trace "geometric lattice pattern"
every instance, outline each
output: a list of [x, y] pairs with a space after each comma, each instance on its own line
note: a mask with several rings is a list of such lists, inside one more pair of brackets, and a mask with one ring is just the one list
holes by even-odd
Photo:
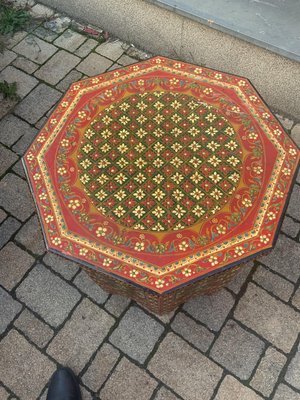
[[184, 94], [155, 91], [157, 92], [132, 95], [102, 111], [86, 130], [84, 136], [78, 157], [80, 180], [98, 210], [115, 220], [123, 226], [139, 230], [162, 231], [183, 229], [194, 224], [200, 219], [216, 213], [226, 202], [238, 185], [242, 166], [241, 159], [242, 152], [233, 129], [229, 122], [213, 108], [191, 96]]

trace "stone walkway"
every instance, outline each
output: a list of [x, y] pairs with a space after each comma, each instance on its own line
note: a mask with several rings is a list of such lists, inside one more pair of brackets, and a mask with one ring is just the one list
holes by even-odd
[[[300, 205], [300, 174], [297, 179], [276, 248], [267, 256], [246, 266], [231, 284], [214, 296], [202, 297], [187, 303], [169, 315], [158, 317], [124, 298], [107, 294], [94, 284], [78, 265], [46, 251], [35, 209], [20, 160], [22, 155], [70, 83], [76, 80], [135, 62], [133, 56], [143, 58], [145, 54], [119, 41], [103, 43], [68, 28], [69, 19], [65, 19], [63, 26], [48, 24], [54, 31], [45, 28], [41, 22], [27, 31], [18, 32], [7, 43], [5, 53], [0, 55], [0, 80], [16, 81], [21, 99], [13, 111], [0, 121], [0, 296], [1, 300], [0, 309], [0, 399], [45, 400], [49, 378], [58, 365], [69, 365], [80, 377], [83, 399], [122, 400], [256, 400], [263, 399], [286, 400], [300, 400], [300, 353], [299, 342], [300, 320]], [[288, 119], [280, 118], [286, 128], [300, 146], [300, 125]], [[52, 11], [37, 5], [33, 8], [35, 13], [51, 15]]]

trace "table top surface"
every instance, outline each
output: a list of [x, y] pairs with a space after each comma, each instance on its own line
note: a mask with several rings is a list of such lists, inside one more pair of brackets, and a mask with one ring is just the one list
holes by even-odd
[[24, 161], [40, 216], [48, 248], [103, 272], [109, 273], [156, 292], [163, 293], [254, 257], [273, 246], [299, 158], [298, 150], [247, 79], [156, 56], [148, 61], [75, 83], [70, 88], [25, 155]]

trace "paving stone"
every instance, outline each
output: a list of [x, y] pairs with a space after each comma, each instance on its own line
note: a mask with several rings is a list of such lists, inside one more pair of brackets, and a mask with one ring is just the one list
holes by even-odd
[[300, 400], [300, 394], [295, 392], [290, 388], [286, 385], [282, 384], [280, 384], [277, 389], [273, 398], [273, 400]]
[[0, 185], [0, 204], [5, 210], [9, 212], [20, 220], [25, 221], [32, 213], [34, 209], [33, 201], [27, 184], [24, 180], [13, 174], [9, 173], [1, 180]]
[[171, 327], [175, 332], [179, 334], [185, 339], [191, 343], [195, 346], [200, 350], [204, 352], [207, 351], [211, 344], [214, 339], [214, 334], [212, 333], [206, 328], [198, 324], [190, 318], [182, 313], [178, 313], [175, 318], [171, 325]]
[[293, 128], [291, 132], [291, 136], [292, 138], [300, 149], [300, 124], [298, 124], [300, 123], [296, 124]]
[[263, 342], [257, 337], [243, 329], [235, 321], [229, 320], [222, 330], [220, 335], [214, 344], [210, 353], [211, 357], [220, 364], [241, 379], [244, 380], [248, 379], [257, 364], [260, 357], [265, 347]]
[[45, 81], [53, 85], [57, 84], [61, 79], [80, 62], [80, 58], [73, 55], [63, 50], [60, 50], [38, 70], [35, 74], [36, 77]]
[[149, 371], [186, 400], [207, 400], [211, 398], [214, 390], [221, 378], [222, 374], [222, 369], [213, 362], [192, 347], [173, 333], [169, 333], [160, 345], [150, 362], [148, 366]]
[[103, 304], [106, 300], [108, 298], [109, 294], [106, 292], [89, 277], [88, 274], [83, 271], [81, 271], [76, 277], [74, 281], [74, 283], [79, 289], [85, 293], [95, 301], [99, 304]]
[[300, 276], [299, 260], [300, 256], [300, 246], [294, 241], [280, 234], [275, 247], [268, 255], [261, 258], [261, 262], [266, 265], [271, 269], [277, 272], [293, 282], [297, 282], [297, 281]]
[[32, 61], [36, 63], [41, 64], [45, 63], [58, 49], [51, 44], [33, 35], [28, 35], [19, 43], [13, 48], [14, 51], [24, 56]]
[[74, 54], [80, 57], [85, 57], [98, 45], [98, 41], [95, 40], [90, 38], [85, 42], [76, 50]]
[[78, 264], [63, 257], [50, 252], [46, 252], [48, 253], [44, 256], [43, 261], [46, 265], [50, 266], [54, 271], [58, 273], [66, 279], [71, 280], [79, 270], [79, 266]]
[[224, 379], [222, 383], [214, 400], [262, 400], [263, 398], [254, 392], [254, 391], [240, 383], [240, 382], [233, 377], [228, 374]]
[[50, 327], [40, 320], [34, 316], [32, 312], [27, 309], [25, 309], [14, 323], [15, 327], [16, 327], [20, 330], [25, 333], [25, 335], [39, 347], [41, 348], [45, 347], [53, 336], [54, 332]]
[[26, 178], [26, 176], [24, 168], [21, 160], [19, 160], [13, 167], [13, 171], [19, 175], [19, 176], [24, 178], [25, 180]]
[[2, 52], [4, 53], [1, 53], [0, 62], [0, 71], [4, 69], [6, 67], [12, 62], [14, 61], [14, 59], [18, 56], [13, 52], [7, 49]]
[[235, 276], [232, 281], [227, 284], [226, 287], [231, 290], [236, 294], [238, 294], [241, 288], [245, 282], [249, 274], [253, 268], [253, 262], [250, 262], [245, 265], [242, 266]]
[[273, 273], [267, 269], [262, 266], [258, 266], [257, 270], [253, 276], [253, 280], [270, 292], [279, 297], [283, 300], [287, 302], [290, 298], [294, 290], [293, 284], [278, 275]]
[[169, 323], [172, 318], [174, 315], [176, 311], [177, 310], [174, 310], [166, 314], [160, 315], [153, 313], [153, 315], [155, 315], [159, 320], [165, 324]]
[[0, 140], [4, 145], [10, 146], [16, 142], [20, 137], [30, 135], [33, 129], [31, 126], [22, 120], [10, 114], [8, 115], [0, 121]]
[[73, 52], [86, 40], [86, 36], [84, 36], [78, 33], [71, 30], [72, 29], [67, 29], [64, 33], [59, 36], [54, 42], [55, 45], [71, 52]]
[[61, 98], [61, 93], [54, 89], [44, 84], [40, 84], [24, 99], [18, 105], [15, 109], [15, 113], [30, 123], [34, 124]]
[[2, 334], [6, 329], [9, 324], [21, 310], [22, 309], [22, 305], [17, 301], [12, 298], [10, 294], [0, 287], [0, 313], [1, 317], [0, 322], [0, 334]]
[[35, 29], [33, 33], [40, 38], [47, 41], [48, 42], [53, 42], [58, 36], [59, 35], [51, 30], [47, 29], [42, 26], [40, 26], [36, 29]]
[[278, 114], [276, 114], [276, 118], [277, 117], [279, 121], [283, 126], [286, 130], [290, 130], [292, 127], [294, 123], [291, 119], [284, 117]]
[[9, 37], [6, 38], [5, 43], [5, 47], [9, 49], [11, 49], [18, 43], [26, 37], [28, 33], [27, 31], [19, 31], [15, 33], [14, 32], [13, 36]]
[[0, 175], [2, 175], [18, 160], [18, 156], [10, 150], [6, 148], [0, 144]]
[[250, 283], [245, 294], [242, 297], [237, 306], [234, 314], [236, 318], [265, 338], [277, 347], [286, 353], [290, 352], [297, 338], [300, 328], [300, 315], [291, 308], [280, 301], [270, 296], [267, 292], [253, 284]]
[[0, 399], [3, 400], [8, 400], [10, 397], [10, 395], [3, 386], [0, 386]]
[[134, 63], [137, 63], [137, 60], [130, 57], [126, 55], [122, 55], [118, 60], [118, 63], [124, 66], [126, 66], [130, 65]]
[[28, 74], [33, 74], [33, 73], [38, 67], [38, 65], [24, 57], [20, 56], [19, 56], [14, 60], [13, 65], [14, 66], [20, 69], [21, 69]]
[[118, 360], [120, 353], [109, 344], [104, 343], [100, 350], [97, 352], [96, 356], [82, 378], [82, 382], [93, 391], [97, 392], [103, 384], [107, 378], [112, 369]]
[[295, 388], [299, 390], [300, 390], [300, 346], [299, 344], [297, 352], [291, 361], [288, 367], [285, 377], [286, 382], [287, 382]]
[[287, 216], [284, 219], [281, 229], [282, 231], [293, 238], [295, 238], [297, 235], [300, 229], [300, 224], [293, 221], [293, 219]]
[[70, 366], [77, 373], [82, 370], [82, 369], [108, 333], [115, 321], [111, 316], [87, 299], [84, 299], [75, 310], [72, 315], [71, 319], [69, 319], [61, 330], [55, 337], [47, 349], [47, 353], [56, 359], [61, 364]]
[[146, 314], [143, 311], [136, 307], [131, 307], [122, 318], [117, 328], [113, 332], [110, 337], [110, 342], [134, 359], [141, 363], [143, 363], [149, 355], [160, 336], [164, 330], [163, 326]]
[[234, 301], [233, 296], [224, 289], [213, 295], [209, 296], [204, 296], [198, 297], [187, 302], [184, 306], [184, 310], [188, 312], [192, 316], [196, 319], [208, 326], [211, 330], [217, 331], [220, 329], [232, 307], [233, 307]]
[[17, 296], [21, 301], [25, 302], [27, 306], [40, 315], [46, 322], [55, 327], [59, 326], [67, 317], [70, 312], [79, 300], [80, 299], [80, 295], [77, 290], [61, 279], [52, 273], [39, 263], [30, 272], [26, 278], [17, 289]]
[[161, 387], [157, 393], [154, 399], [155, 400], [178, 400], [180, 399], [176, 396], [169, 390], [164, 387]]
[[122, 46], [126, 45], [122, 42], [118, 40], [117, 41], [111, 42], [108, 41], [104, 43], [97, 47], [95, 51], [103, 56], [104, 56], [108, 58], [113, 61], [116, 61], [124, 52], [124, 50]]
[[30, 128], [30, 133], [26, 134], [24, 134], [12, 148], [13, 151], [22, 156], [23, 156], [26, 151], [33, 141], [37, 135], [38, 131], [34, 128]]
[[[0, 249], [8, 242], [13, 234], [18, 230], [21, 225], [17, 220], [12, 217], [8, 217], [5, 222], [1, 225], [0, 232]], [[0, 274], [1, 276], [1, 272]]]
[[68, 17], [59, 15], [55, 18], [52, 18], [51, 20], [44, 22], [44, 27], [53, 31], [59, 34], [63, 32], [69, 26], [71, 22], [71, 19]]
[[53, 16], [54, 14], [54, 10], [41, 4], [35, 4], [30, 10], [30, 14], [35, 18], [49, 18]]
[[292, 299], [292, 304], [300, 310], [300, 288], [299, 286], [295, 293]]
[[48, 119], [47, 117], [42, 117], [35, 125], [36, 128], [40, 130], [41, 130], [46, 123]]
[[286, 362], [286, 357], [275, 349], [271, 347], [268, 348], [257, 369], [254, 376], [251, 381], [251, 386], [262, 394], [267, 397], [270, 396], [273, 391], [275, 385], [277, 381], [279, 375]]
[[15, 238], [15, 239], [33, 253], [37, 255], [42, 255], [46, 250], [40, 224], [36, 215], [34, 215], [30, 220], [26, 222], [26, 223], [18, 233]]
[[12, 389], [15, 394], [19, 396], [23, 400], [28, 400], [37, 399], [39, 395], [51, 376], [55, 369], [55, 364], [46, 357], [26, 340], [24, 337], [14, 330], [12, 330], [2, 341], [0, 345], [0, 359], [6, 362], [0, 364], [1, 378], [4, 384], [8, 387]]
[[12, 66], [7, 66], [0, 74], [0, 80], [2, 81], [6, 80], [9, 84], [10, 83], [16, 82], [17, 88], [17, 94], [22, 98], [24, 97], [39, 83], [38, 80], [31, 76], [27, 74]]
[[149, 400], [153, 392], [157, 385], [156, 381], [148, 375], [146, 371], [142, 370], [125, 358], [123, 358], [101, 391], [100, 396], [101, 400], [109, 400], [113, 399], [124, 400], [131, 400], [135, 399], [144, 400]]
[[78, 81], [81, 79], [82, 75], [81, 73], [75, 70], [73, 70], [61, 81], [60, 81], [56, 88], [64, 92], [68, 90], [69, 87], [73, 82]]
[[137, 48], [133, 45], [132, 44], [127, 48], [126, 53], [126, 54], [132, 58], [142, 61], [148, 59], [153, 56], [149, 53], [147, 53]]
[[92, 76], [100, 74], [104, 72], [111, 66], [112, 62], [109, 60], [105, 58], [100, 55], [93, 53], [91, 53], [88, 57], [83, 60], [77, 67], [77, 70], [89, 76]]
[[87, 389], [80, 385], [80, 388], [82, 400], [92, 400], [96, 399], [89, 393]]
[[288, 214], [292, 217], [300, 221], [300, 209], [299, 205], [300, 201], [300, 186], [298, 185], [294, 185], [294, 187], [292, 193], [287, 210], [287, 214]]
[[116, 295], [112, 295], [108, 301], [106, 302], [105, 307], [108, 311], [117, 317], [121, 315], [122, 313], [126, 308], [130, 302], [130, 299], [127, 298], [123, 296]]
[[122, 66], [116, 63], [112, 65], [107, 71], [111, 71], [122, 68]]
[[34, 262], [34, 258], [14, 244], [13, 242], [9, 242], [0, 252], [0, 280], [2, 285], [8, 290], [10, 290], [14, 288], [18, 282], [22, 279], [24, 275], [33, 264]]
[[7, 215], [4, 211], [5, 210], [0, 209], [0, 223], [1, 223], [6, 219]]

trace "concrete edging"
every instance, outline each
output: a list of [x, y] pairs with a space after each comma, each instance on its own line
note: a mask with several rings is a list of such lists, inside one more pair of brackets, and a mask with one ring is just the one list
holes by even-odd
[[227, 34], [211, 28], [188, 18], [143, 0], [116, 0], [109, 2], [102, 0], [90, 0], [86, 2], [79, 0], [42, 0], [42, 3], [58, 10], [96, 25], [125, 41], [133, 44], [152, 53], [171, 57], [246, 77], [252, 82], [264, 99], [274, 110], [282, 112], [298, 120], [300, 119], [300, 63], [289, 59]]

